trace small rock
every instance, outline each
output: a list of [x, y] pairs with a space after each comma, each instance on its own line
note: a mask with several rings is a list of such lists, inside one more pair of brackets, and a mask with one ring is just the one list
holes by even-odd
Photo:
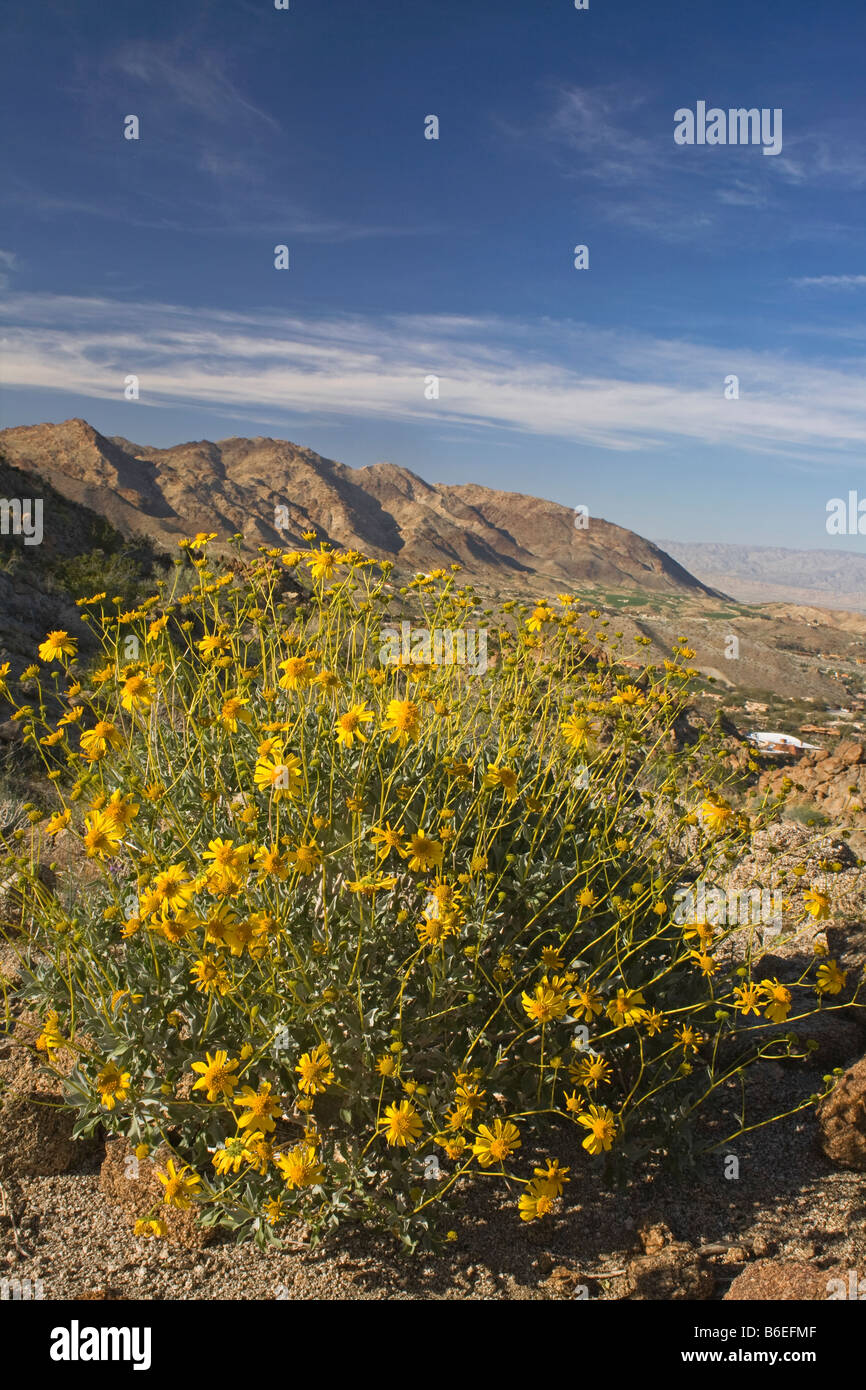
[[821, 1130], [821, 1142], [824, 1153], [838, 1166], [866, 1171], [866, 1056], [846, 1071], [833, 1091], [818, 1108], [818, 1119]]
[[[195, 1209], [181, 1210], [163, 1203], [164, 1188], [157, 1178], [157, 1170], [165, 1171], [166, 1163], [173, 1156], [167, 1146], [161, 1146], [150, 1160], [143, 1160], [136, 1164], [126, 1165], [132, 1151], [124, 1138], [114, 1138], [105, 1145], [105, 1156], [99, 1176], [99, 1186], [104, 1195], [119, 1204], [133, 1224], [138, 1217], [146, 1217], [152, 1208], [157, 1208], [167, 1227], [167, 1242], [199, 1252], [215, 1235], [214, 1227], [205, 1227], [198, 1224]], [[176, 1259], [175, 1253], [160, 1242], [154, 1252], [159, 1259]]]
[[[818, 1011], [814, 1003], [808, 1006], [817, 1010], [791, 1023], [787, 1021], [761, 1030], [762, 1043], [785, 1039], [792, 1032], [797, 1040], [795, 1055], [806, 1049], [810, 1064], [825, 1071], [847, 1066], [862, 1053], [863, 1035], [857, 1023], [846, 1017], [838, 1010]], [[756, 1085], [766, 1084], [771, 1086], [783, 1082], [785, 1075], [784, 1064], [777, 1062], [762, 1062], [753, 1069], [752, 1082]], [[733, 1039], [725, 1045], [725, 1054], [734, 1054], [740, 1045]], [[775, 977], [784, 983], [783, 973], [777, 972]]]
[[811, 1053], [812, 1063], [829, 1071], [836, 1067], [849, 1065], [862, 1049], [863, 1041], [862, 1034], [857, 1023], [843, 1016], [841, 1012], [827, 1010], [797, 1021], [793, 1028], [801, 1042], [812, 1039], [819, 1044]]
[[573, 1292], [579, 1281], [579, 1277], [577, 1273], [565, 1266], [556, 1266], [551, 1272], [546, 1282], [550, 1287], [552, 1293], [556, 1295], [567, 1296]]
[[752, 1243], [752, 1250], [755, 1257], [760, 1259], [772, 1254], [776, 1247], [775, 1242], [760, 1234], [754, 1237]]
[[32, 1049], [20, 1040], [17, 1028], [7, 1056], [0, 1059], [0, 1175], [5, 1171], [20, 1176], [52, 1176], [67, 1171], [76, 1155], [76, 1146], [72, 1136], [75, 1114], [65, 1107], [56, 1079], [42, 1070]]
[[740, 1264], [745, 1263], [748, 1258], [748, 1253], [744, 1247], [738, 1246], [730, 1246], [724, 1254], [722, 1262], [725, 1264]]
[[645, 1253], [650, 1256], [658, 1253], [673, 1240], [672, 1233], [666, 1223], [661, 1221], [654, 1223], [645, 1223], [638, 1228], [638, 1236]]
[[746, 1300], [786, 1301], [791, 1300], [824, 1300], [828, 1298], [828, 1282], [840, 1271], [818, 1270], [811, 1264], [804, 1261], [794, 1261], [758, 1260], [747, 1267], [732, 1283], [724, 1298], [729, 1301]]
[[686, 1242], [674, 1242], [663, 1249], [660, 1253], [639, 1257], [631, 1261], [627, 1273], [632, 1297], [637, 1300], [707, 1300], [713, 1295], [715, 1280], [714, 1275]]

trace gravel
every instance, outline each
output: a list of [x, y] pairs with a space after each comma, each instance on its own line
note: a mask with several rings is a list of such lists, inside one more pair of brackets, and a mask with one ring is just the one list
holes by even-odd
[[[5, 1179], [5, 1214], [0, 1215], [0, 1272], [8, 1278], [41, 1280], [45, 1299], [306, 1300], [427, 1299], [511, 1300], [575, 1298], [583, 1285], [589, 1298], [618, 1299], [630, 1297], [629, 1266], [647, 1248], [645, 1231], [652, 1226], [656, 1243], [675, 1242], [676, 1260], [685, 1242], [693, 1259], [699, 1250], [716, 1277], [712, 1297], [720, 1300], [733, 1280], [754, 1260], [809, 1261], [817, 1270], [847, 1268], [866, 1273], [866, 1202], [862, 1174], [834, 1169], [820, 1151], [814, 1114], [805, 1112], [743, 1135], [726, 1150], [699, 1158], [694, 1169], [680, 1176], [645, 1167], [622, 1190], [613, 1190], [570, 1132], [550, 1147], [573, 1169], [558, 1216], [551, 1222], [523, 1223], [503, 1191], [488, 1184], [467, 1193], [460, 1209], [457, 1240], [439, 1253], [408, 1256], [388, 1238], [355, 1229], [342, 1232], [329, 1244], [310, 1250], [297, 1229], [288, 1232], [298, 1248], [267, 1251], [231, 1243], [220, 1234], [204, 1251], [133, 1237], [126, 1217], [98, 1188], [99, 1153], [84, 1151], [78, 1166], [59, 1176]], [[820, 1085], [820, 1075], [790, 1063], [765, 1065], [749, 1085], [757, 1104], [781, 1109]], [[715, 1138], [734, 1129], [735, 1095], [718, 1099], [706, 1123]], [[739, 1177], [725, 1178], [725, 1152], [739, 1158]]]

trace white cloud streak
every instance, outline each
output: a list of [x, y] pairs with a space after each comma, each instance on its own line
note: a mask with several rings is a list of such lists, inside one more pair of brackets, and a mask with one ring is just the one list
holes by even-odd
[[203, 121], [233, 126], [243, 122], [265, 125], [279, 135], [280, 125], [275, 118], [244, 96], [226, 72], [224, 56], [212, 49], [199, 49], [186, 40], [160, 41], [136, 40], [123, 43], [107, 54], [102, 63], [103, 73], [119, 73], [121, 78], [138, 82], [143, 90], [158, 90], [160, 102], [168, 101], [188, 110]]
[[791, 283], [798, 287], [809, 287], [847, 290], [866, 287], [866, 274], [848, 274], [846, 275], [829, 275], [813, 277], [801, 277], [793, 279]]
[[[122, 399], [124, 377], [138, 375], [142, 400], [156, 406], [208, 406], [252, 421], [298, 416], [373, 418], [511, 431], [615, 450], [659, 450], [679, 442], [785, 455], [794, 463], [829, 461], [866, 446], [866, 400], [862, 385], [866, 361], [861, 357], [830, 367], [747, 350], [728, 350], [563, 322], [429, 316], [303, 318], [41, 294], [19, 295], [7, 298], [3, 376], [7, 386], [109, 399]], [[740, 399], [724, 399], [724, 379], [733, 372], [740, 378]], [[440, 399], [425, 400], [425, 377], [440, 377]]]
[[6, 289], [10, 282], [10, 275], [6, 272], [14, 272], [17, 268], [17, 256], [13, 252], [0, 249], [0, 289]]

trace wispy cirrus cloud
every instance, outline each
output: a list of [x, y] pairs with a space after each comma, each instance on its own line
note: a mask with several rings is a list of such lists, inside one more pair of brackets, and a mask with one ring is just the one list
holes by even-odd
[[863, 139], [861, 124], [837, 121], [825, 123], [820, 129], [806, 130], [786, 138], [784, 155], [779, 158], [777, 172], [794, 184], [848, 191], [866, 189], [866, 143]]
[[[504, 118], [499, 124], [513, 141], [521, 141], [535, 153], [545, 150], [565, 178], [610, 191], [594, 200], [594, 209], [606, 220], [671, 243], [687, 243], [696, 237], [742, 235], [755, 238], [755, 216], [786, 240], [831, 240], [859, 235], [859, 227], [820, 219], [808, 199], [814, 186], [844, 190], [866, 187], [866, 147], [854, 133], [834, 126], [786, 135], [783, 155], [770, 161], [750, 159], [754, 151], [733, 147], [714, 148], [709, 159], [702, 150], [684, 150], [673, 143], [674, 107], [691, 104], [706, 93], [683, 91], [682, 100], [660, 109], [658, 95], [650, 86], [622, 82], [591, 87], [559, 84], [547, 87], [542, 110], [535, 120], [518, 127]], [[718, 104], [726, 109], [726, 101], [720, 95]]]
[[246, 96], [229, 74], [226, 56], [222, 53], [181, 38], [169, 41], [139, 40], [122, 43], [106, 52], [100, 65], [104, 76], [119, 75], [130, 85], [138, 84], [146, 91], [150, 101], [169, 102], [209, 124], [215, 123], [237, 129], [238, 125], [264, 125], [279, 135], [280, 123]]
[[[79, 111], [88, 115], [88, 160], [48, 186], [41, 184], [38, 165], [10, 173], [0, 192], [0, 201], [14, 210], [47, 220], [62, 216], [81, 216], [143, 229], [195, 237], [272, 237], [275, 243], [292, 237], [328, 244], [440, 235], [443, 227], [402, 216], [376, 220], [364, 216], [355, 205], [345, 216], [322, 207], [320, 193], [307, 193], [297, 145], [285, 139], [285, 124], [256, 101], [255, 85], [244, 79], [242, 60], [236, 53], [201, 44], [197, 36], [181, 35], [168, 39], [127, 41], [73, 57], [69, 85]], [[138, 114], [143, 137], [133, 159], [117, 164], [119, 113]], [[111, 195], [93, 191], [93, 170], [102, 166]]]
[[623, 82], [592, 87], [560, 84], [546, 88], [546, 106], [537, 120], [517, 130], [506, 121], [500, 123], [511, 139], [521, 141], [534, 151], [545, 150], [566, 180], [574, 180], [608, 192], [594, 199], [593, 209], [608, 222], [673, 243], [693, 243], [695, 236], [719, 235], [741, 208], [764, 213], [773, 209], [773, 199], [765, 169], [750, 171], [728, 159], [698, 160], [686, 158], [673, 141], [673, 105], [662, 116], [652, 90]]
[[13, 252], [0, 249], [0, 288], [4, 289], [8, 286], [10, 279], [10, 272], [14, 271], [17, 267], [17, 256]]
[[646, 95], [622, 84], [595, 88], [557, 86], [553, 92], [553, 105], [546, 122], [546, 133], [550, 141], [567, 149], [571, 156], [580, 155], [581, 170], [602, 183], [631, 185], [635, 182], [647, 182], [667, 161], [659, 141], [641, 132], [639, 110], [646, 104]]
[[790, 281], [794, 286], [802, 288], [814, 287], [819, 288], [848, 290], [866, 287], [866, 274], [847, 274], [845, 275], [833, 275], [798, 277]]
[[442, 223], [370, 223], [320, 216], [295, 197], [281, 196], [267, 189], [247, 189], [241, 206], [228, 199], [218, 201], [186, 197], [180, 218], [174, 200], [150, 194], [145, 201], [140, 195], [124, 196], [121, 190], [108, 200], [45, 192], [21, 182], [0, 192], [0, 204], [26, 208], [31, 215], [53, 221], [59, 216], [83, 216], [145, 229], [197, 237], [234, 238], [273, 236], [276, 241], [291, 237], [329, 244], [368, 240], [431, 237], [443, 234]]
[[[729, 350], [561, 321], [426, 315], [302, 317], [263, 312], [238, 313], [181, 306], [43, 294], [10, 296], [3, 308], [6, 357], [2, 371], [7, 385], [106, 399], [121, 398], [125, 376], [138, 375], [142, 399], [151, 405], [206, 404], [251, 422], [305, 415], [414, 421], [560, 439], [616, 450], [656, 452], [674, 443], [725, 444], [748, 452], [783, 455], [797, 463], [831, 462], [866, 445], [866, 399], [861, 386], [866, 362], [859, 356], [832, 367], [747, 349]], [[724, 399], [724, 381], [733, 372], [740, 378], [740, 399]], [[439, 400], [425, 399], [425, 380], [433, 374], [441, 379]]]

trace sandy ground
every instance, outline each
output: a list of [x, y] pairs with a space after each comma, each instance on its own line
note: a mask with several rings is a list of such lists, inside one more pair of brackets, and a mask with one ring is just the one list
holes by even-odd
[[[495, 1299], [634, 1298], [634, 1260], [647, 1249], [665, 1249], [673, 1281], [649, 1288], [649, 1297], [723, 1297], [732, 1280], [753, 1260], [807, 1261], [815, 1271], [866, 1270], [866, 1181], [863, 1174], [836, 1169], [821, 1154], [815, 1115], [806, 1112], [741, 1137], [730, 1147], [739, 1159], [739, 1177], [726, 1179], [724, 1153], [700, 1157], [694, 1171], [681, 1177], [649, 1169], [620, 1191], [610, 1190], [569, 1133], [555, 1149], [579, 1177], [568, 1185], [559, 1215], [553, 1221], [527, 1224], [493, 1187], [466, 1194], [456, 1241], [439, 1254], [408, 1256], [387, 1239], [359, 1231], [342, 1232], [330, 1246], [269, 1252], [218, 1240], [202, 1252], [134, 1237], [121, 1210], [98, 1190], [99, 1147], [83, 1150], [80, 1164], [62, 1176], [5, 1180], [6, 1212], [0, 1219], [0, 1261], [6, 1278], [41, 1280], [44, 1298], [248, 1299]], [[767, 1064], [755, 1086], [758, 1103], [777, 1105], [820, 1084], [820, 1075], [793, 1063]], [[722, 1102], [708, 1124], [719, 1136], [731, 1130], [731, 1111]], [[698, 1266], [707, 1272], [698, 1294], [689, 1272]]]

